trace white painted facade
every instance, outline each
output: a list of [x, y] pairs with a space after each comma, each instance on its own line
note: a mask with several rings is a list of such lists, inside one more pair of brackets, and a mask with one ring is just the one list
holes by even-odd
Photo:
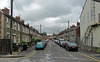
[[[96, 2], [91, 0], [86, 0], [83, 10], [80, 17], [80, 30], [81, 40], [84, 44], [85, 42], [84, 37], [87, 30], [89, 26], [96, 24], [96, 23], [100, 23], [100, 19], [99, 21], [100, 17], [99, 19], [100, 15], [99, 17], [100, 11], [100, 2]], [[98, 27], [91, 28], [93, 29], [91, 30], [89, 35], [86, 41], [86, 44], [85, 45], [87, 46], [100, 47], [100, 26], [96, 26]], [[93, 38], [93, 43], [92, 41]]]

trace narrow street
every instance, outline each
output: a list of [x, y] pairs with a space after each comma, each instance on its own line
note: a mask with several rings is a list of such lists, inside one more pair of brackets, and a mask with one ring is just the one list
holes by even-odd
[[27, 57], [17, 58], [2, 58], [1, 57], [0, 62], [99, 62], [94, 59], [89, 58], [83, 55], [82, 56], [79, 52], [81, 51], [77, 52], [73, 51], [67, 51], [64, 49], [58, 46], [58, 45], [51, 41], [50, 40], [47, 46], [44, 50], [38, 50], [34, 51], [31, 55]]

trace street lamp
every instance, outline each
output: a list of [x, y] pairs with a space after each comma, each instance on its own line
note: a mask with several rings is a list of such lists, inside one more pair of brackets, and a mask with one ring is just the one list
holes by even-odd
[[10, 28], [10, 44], [11, 44], [10, 48], [11, 46], [10, 50], [10, 54], [12, 54], [13, 49], [12, 42], [13, 44], [12, 39], [12, 26], [13, 14], [13, 0], [11, 0], [11, 15]]

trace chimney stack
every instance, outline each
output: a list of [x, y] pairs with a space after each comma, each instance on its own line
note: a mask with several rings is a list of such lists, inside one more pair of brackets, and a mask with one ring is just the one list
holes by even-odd
[[22, 21], [20, 22], [24, 24], [24, 20], [20, 20]]
[[25, 25], [29, 27], [29, 24], [27, 24]]
[[72, 26], [69, 27], [72, 28]]
[[1, 21], [1, 17], [2, 13], [0, 11], [0, 19]]
[[66, 29], [69, 30], [69, 28]]
[[76, 26], [74, 25], [72, 25], [72, 28]]
[[16, 16], [16, 20], [20, 21], [20, 16]]
[[9, 14], [9, 9], [5, 7], [5, 8], [1, 10], [5, 13], [4, 14], [10, 15]]
[[77, 26], [81, 25], [80, 24], [80, 22], [77, 22]]
[[31, 29], [33, 29], [33, 26], [30, 26]]

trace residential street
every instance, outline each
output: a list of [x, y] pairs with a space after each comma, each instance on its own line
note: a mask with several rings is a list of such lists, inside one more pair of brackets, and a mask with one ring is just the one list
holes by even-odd
[[35, 51], [30, 55], [26, 57], [16, 58], [0, 58], [0, 62], [97, 62], [99, 61], [95, 59], [90, 57], [90, 59], [88, 56], [81, 53], [80, 54], [80, 50], [79, 52], [71, 51], [67, 51], [64, 49], [58, 46], [58, 45], [51, 41], [50, 40], [47, 46], [44, 50], [37, 50]]

